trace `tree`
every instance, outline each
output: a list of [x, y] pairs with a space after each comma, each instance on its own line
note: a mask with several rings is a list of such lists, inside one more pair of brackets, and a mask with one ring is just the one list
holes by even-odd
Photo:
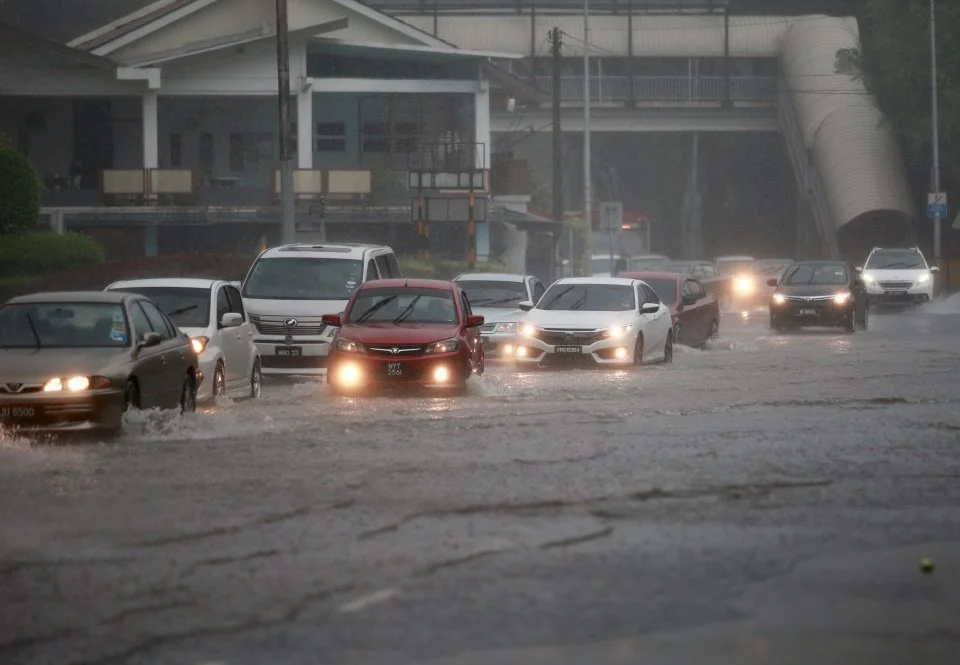
[[39, 221], [41, 201], [41, 186], [35, 170], [25, 155], [11, 145], [5, 136], [0, 133], [0, 235], [36, 228]]

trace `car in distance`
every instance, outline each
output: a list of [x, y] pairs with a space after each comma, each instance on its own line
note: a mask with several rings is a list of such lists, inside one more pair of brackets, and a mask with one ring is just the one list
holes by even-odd
[[190, 341], [153, 302], [136, 294], [121, 292], [50, 292], [16, 297], [0, 306], [0, 426], [45, 431], [97, 430], [115, 432], [121, 428], [123, 412], [129, 408], [179, 409], [183, 412], [195, 411], [196, 391], [203, 379]]
[[934, 289], [934, 276], [940, 269], [935, 266], [929, 266], [918, 247], [897, 249], [887, 248], [874, 248], [870, 253], [862, 269], [861, 277], [866, 287], [871, 304], [882, 305], [904, 305], [924, 303], [932, 300]]
[[645, 272], [625, 273], [625, 277], [642, 281], [654, 290], [663, 304], [669, 308], [673, 326], [675, 343], [696, 348], [703, 348], [708, 342], [719, 335], [720, 312], [716, 297], [707, 291], [700, 281], [687, 275], [675, 273]]
[[121, 281], [109, 285], [106, 290], [133, 292], [152, 299], [178, 328], [189, 336], [202, 373], [208, 380], [203, 391], [198, 395], [201, 399], [214, 399], [222, 396], [259, 398], [261, 393], [261, 358], [253, 341], [253, 329], [247, 318], [239, 291], [233, 284], [222, 280], [179, 278], [159, 278]]
[[520, 307], [527, 312], [519, 328], [514, 359], [518, 365], [584, 364], [595, 366], [621, 366], [656, 361], [673, 362], [673, 333], [670, 313], [651, 287], [641, 281], [623, 278], [565, 278], [553, 283], [536, 305], [531, 302], [522, 303]]
[[457, 276], [454, 280], [466, 293], [474, 314], [483, 316], [485, 321], [481, 329], [481, 338], [487, 358], [512, 359], [514, 338], [523, 312], [519, 308], [518, 303], [528, 301], [536, 303], [545, 291], [542, 281], [531, 275], [491, 273], [469, 273]]
[[832, 261], [805, 261], [792, 264], [780, 280], [770, 278], [769, 285], [777, 287], [769, 302], [770, 328], [780, 331], [809, 326], [842, 326], [849, 332], [854, 332], [858, 327], [867, 329], [869, 319], [869, 302], [864, 284], [856, 270], [849, 264]]
[[385, 389], [408, 389], [414, 387], [463, 393], [472, 374], [482, 374], [484, 370], [484, 350], [480, 338], [480, 328], [484, 322], [483, 317], [473, 313], [464, 290], [457, 283], [435, 280], [403, 279], [368, 282], [357, 289], [342, 314], [327, 314], [323, 316], [324, 323], [337, 329], [329, 360], [327, 381], [334, 394], [356, 394]]
[[255, 329], [255, 343], [259, 351], [264, 375], [296, 375], [319, 376], [325, 373], [330, 347], [336, 330], [323, 324], [321, 317], [324, 312], [342, 312], [354, 290], [361, 284], [373, 280], [401, 277], [400, 268], [392, 249], [386, 246], [341, 243], [337, 244], [290, 244], [268, 249], [260, 253], [245, 277], [241, 292], [245, 308]]
[[737, 309], [746, 310], [759, 307], [766, 308], [775, 289], [769, 285], [770, 280], [779, 279], [794, 261], [788, 258], [774, 258], [772, 259], [756, 259], [740, 270], [733, 273], [730, 292], [732, 306]]

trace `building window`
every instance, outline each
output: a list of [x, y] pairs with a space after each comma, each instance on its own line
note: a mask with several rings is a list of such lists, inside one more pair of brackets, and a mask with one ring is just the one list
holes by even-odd
[[344, 152], [346, 149], [346, 132], [345, 123], [316, 123], [316, 152]]
[[182, 138], [180, 134], [172, 134], [170, 137], [170, 166], [176, 168], [182, 166]]
[[243, 172], [244, 168], [244, 134], [235, 132], [230, 134], [229, 143], [229, 163], [230, 171], [235, 172]]
[[366, 153], [408, 153], [417, 151], [419, 141], [420, 125], [416, 122], [401, 122], [391, 125], [384, 122], [365, 122], [362, 128], [362, 151]]
[[214, 162], [214, 144], [212, 134], [206, 132], [202, 132], [199, 137], [198, 154], [200, 169], [205, 173], [209, 174], [213, 170]]

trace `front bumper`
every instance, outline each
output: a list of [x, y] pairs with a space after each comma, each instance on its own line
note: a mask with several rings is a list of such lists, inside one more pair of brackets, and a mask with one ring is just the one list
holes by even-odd
[[828, 327], [843, 326], [848, 324], [855, 311], [855, 305], [852, 300], [842, 305], [838, 305], [831, 300], [810, 303], [788, 302], [783, 305], [776, 305], [771, 302], [769, 310], [771, 325], [775, 327], [784, 327], [821, 326]]
[[[337, 353], [331, 357], [326, 377], [327, 384], [341, 392], [362, 394], [366, 392], [392, 390], [407, 390], [411, 388], [448, 389], [463, 387], [469, 375], [469, 363], [465, 349], [451, 353], [400, 359], [392, 356], [377, 356], [365, 354]], [[439, 367], [446, 368], [446, 378], [439, 380], [435, 372]], [[357, 380], [344, 380], [347, 373], [355, 375]]]
[[515, 339], [515, 335], [511, 333], [492, 333], [481, 335], [485, 355], [487, 360], [512, 360], [514, 357]]
[[637, 340], [636, 333], [624, 337], [612, 339], [606, 338], [584, 344], [575, 341], [568, 344], [550, 344], [540, 339], [523, 336], [514, 337], [515, 343], [514, 357], [517, 365], [602, 366], [625, 366], [634, 364], [634, 352]]
[[297, 336], [290, 338], [275, 336], [257, 335], [254, 341], [261, 358], [262, 375], [284, 376], [283, 375], [295, 376], [299, 375], [322, 376], [326, 371], [332, 340], [336, 329], [330, 328], [328, 334], [317, 336]]
[[0, 395], [0, 427], [39, 432], [93, 431], [116, 431], [121, 428], [124, 406], [124, 395], [122, 390], [109, 389], [74, 393], [50, 393], [8, 394]]
[[923, 285], [912, 285], [906, 288], [886, 288], [877, 283], [867, 285], [867, 294], [871, 305], [889, 305], [898, 306], [926, 303], [933, 299], [933, 284], [931, 282]]

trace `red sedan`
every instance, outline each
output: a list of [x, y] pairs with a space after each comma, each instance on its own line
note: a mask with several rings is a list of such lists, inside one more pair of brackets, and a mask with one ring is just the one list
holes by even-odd
[[674, 327], [674, 337], [677, 343], [692, 347], [701, 348], [719, 333], [719, 306], [715, 296], [707, 292], [702, 284], [696, 279], [687, 275], [658, 272], [629, 272], [620, 276], [641, 280], [650, 286], [656, 293], [664, 304], [670, 309]]
[[421, 279], [388, 279], [364, 283], [354, 292], [343, 314], [323, 315], [323, 323], [338, 328], [328, 359], [327, 382], [337, 394], [355, 394], [381, 389], [419, 387], [450, 390], [462, 394], [472, 373], [483, 374], [484, 353], [479, 332], [485, 318], [472, 313], [466, 294], [456, 283]]

